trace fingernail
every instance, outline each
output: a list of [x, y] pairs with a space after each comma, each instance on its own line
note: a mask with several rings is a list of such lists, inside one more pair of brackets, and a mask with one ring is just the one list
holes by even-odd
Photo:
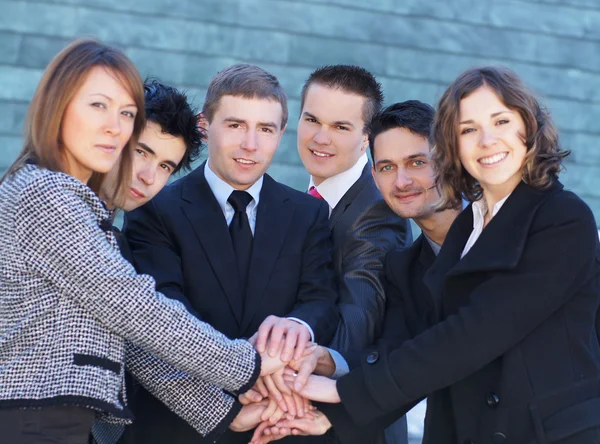
[[274, 357], [276, 353], [276, 350], [273, 348], [269, 350], [269, 355], [272, 357]]

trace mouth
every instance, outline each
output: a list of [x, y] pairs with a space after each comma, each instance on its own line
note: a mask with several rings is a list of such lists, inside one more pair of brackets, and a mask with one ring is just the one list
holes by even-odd
[[240, 164], [245, 165], [254, 165], [258, 163], [249, 159], [241, 158], [234, 158], [235, 161]]
[[136, 199], [141, 199], [145, 198], [145, 195], [140, 191], [133, 187], [131, 187], [129, 191], [131, 196], [135, 198]]
[[409, 201], [418, 196], [422, 194], [422, 192], [420, 191], [413, 191], [409, 192], [401, 193], [396, 193], [394, 194], [394, 198], [402, 202], [404, 202]]
[[110, 153], [114, 153], [116, 150], [116, 146], [114, 145], [103, 144], [99, 144], [95, 146], [105, 152]]
[[505, 159], [508, 155], [508, 152], [500, 152], [502, 153], [497, 153], [493, 155], [478, 159], [478, 162], [483, 165], [488, 166], [492, 166], [499, 163]]
[[310, 152], [315, 156], [319, 158], [329, 158], [334, 156], [331, 154], [309, 149]]

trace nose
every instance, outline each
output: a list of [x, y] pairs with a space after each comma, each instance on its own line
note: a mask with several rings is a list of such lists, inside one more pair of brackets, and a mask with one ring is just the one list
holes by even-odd
[[481, 128], [480, 133], [481, 134], [480, 139], [480, 143], [481, 147], [485, 148], [489, 148], [495, 145], [496, 143], [496, 138], [494, 133], [493, 130], [485, 128]]
[[105, 126], [106, 132], [114, 136], [118, 136], [121, 131], [121, 116], [120, 112], [109, 112], [105, 114], [107, 115], [106, 120]]
[[245, 150], [249, 151], [253, 151], [257, 150], [258, 146], [258, 140], [256, 132], [257, 131], [251, 130], [246, 131], [246, 132], [242, 142], [242, 148]]
[[321, 125], [319, 129], [315, 134], [313, 138], [314, 142], [320, 145], [329, 145], [331, 141], [329, 130], [323, 125]]
[[138, 171], [138, 179], [142, 182], [147, 185], [152, 185], [154, 182], [156, 174], [156, 170], [154, 167], [150, 166], [145, 166], [145, 167]]
[[403, 168], [399, 168], [398, 171], [394, 185], [399, 189], [403, 189], [413, 184], [413, 180], [412, 179], [406, 172]]

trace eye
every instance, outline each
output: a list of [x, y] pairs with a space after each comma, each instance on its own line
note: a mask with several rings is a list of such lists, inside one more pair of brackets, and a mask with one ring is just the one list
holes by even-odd
[[138, 154], [144, 157], [146, 157], [146, 152], [143, 150], [139, 148], [137, 148], [136, 147], [135, 152]]
[[475, 131], [475, 129], [473, 128], [464, 128], [460, 133], [461, 135], [470, 133]]
[[272, 134], [274, 132], [272, 128], [268, 127], [265, 127], [261, 128], [261, 131], [267, 133]]
[[340, 130], [345, 131], [349, 131], [349, 128], [345, 126], [341, 125], [339, 125], [336, 127]]
[[95, 102], [90, 105], [97, 108], [101, 108], [106, 109], [107, 107], [105, 103], [101, 102]]
[[165, 164], [164, 163], [159, 166], [168, 173], [170, 174], [172, 170], [170, 166], [171, 165]]
[[127, 111], [122, 111], [122, 113], [121, 114], [127, 117], [132, 119], [135, 118], [136, 114], [134, 112], [126, 110]]
[[388, 172], [393, 170], [393, 166], [391, 165], [385, 165], [380, 168], [380, 172]]
[[503, 125], [509, 123], [509, 120], [507, 119], [501, 119], [496, 122], [496, 125]]
[[312, 123], [316, 123], [318, 121], [315, 118], [311, 117], [307, 117], [306, 116], [305, 121]]
[[416, 160], [412, 162], [412, 166], [417, 167], [425, 166], [426, 164], [427, 163], [423, 160]]
[[240, 124], [238, 123], [232, 123], [228, 126], [231, 128], [235, 129], [240, 128]]

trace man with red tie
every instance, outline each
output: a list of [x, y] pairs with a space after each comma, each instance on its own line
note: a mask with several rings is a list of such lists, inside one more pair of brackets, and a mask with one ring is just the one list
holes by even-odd
[[[367, 153], [369, 129], [368, 125], [375, 113], [381, 109], [383, 100], [381, 86], [370, 72], [358, 66], [346, 65], [335, 65], [318, 68], [307, 79], [302, 90], [300, 119], [298, 125], [298, 153], [310, 177], [308, 193], [327, 202], [329, 209], [329, 226], [333, 243], [333, 260], [338, 282], [338, 304], [341, 320], [330, 346], [337, 350], [361, 349], [369, 345], [380, 335], [385, 311], [384, 272], [383, 263], [386, 252], [412, 244], [412, 236], [409, 223], [394, 213], [386, 204], [373, 179]], [[404, 419], [387, 433], [388, 443], [401, 444], [407, 442], [406, 423]]]

